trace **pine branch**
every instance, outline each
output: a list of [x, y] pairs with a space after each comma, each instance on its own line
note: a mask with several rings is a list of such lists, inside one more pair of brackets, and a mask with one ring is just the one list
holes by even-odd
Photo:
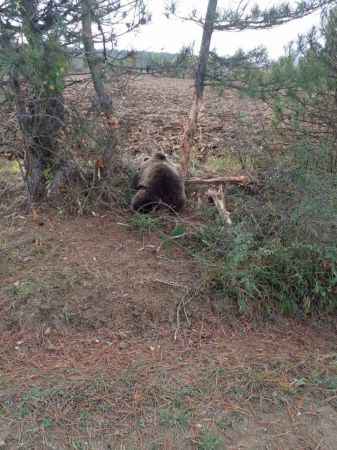
[[[247, 4], [240, 3], [236, 10], [230, 9], [224, 9], [217, 14], [217, 18], [214, 25], [214, 31], [234, 31], [268, 29], [275, 26], [284, 24], [294, 20], [299, 19], [311, 14], [320, 9], [336, 3], [336, 0], [305, 0], [297, 3], [296, 7], [292, 7], [290, 3], [284, 3], [280, 5], [271, 7], [264, 9], [260, 9], [257, 5], [249, 10]], [[198, 17], [195, 11], [190, 17], [182, 17], [183, 20], [191, 21], [203, 27], [205, 22], [203, 17]]]

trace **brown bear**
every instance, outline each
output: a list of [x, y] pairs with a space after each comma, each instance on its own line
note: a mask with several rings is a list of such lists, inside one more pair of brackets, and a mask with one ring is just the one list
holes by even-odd
[[158, 152], [151, 156], [142, 157], [135, 162], [136, 174], [133, 180], [133, 186], [137, 191], [131, 202], [131, 208], [135, 211], [144, 212], [148, 212], [158, 205], [165, 206], [172, 210], [179, 211], [183, 208], [186, 197], [185, 194], [184, 182], [176, 167], [171, 163], [163, 153]]

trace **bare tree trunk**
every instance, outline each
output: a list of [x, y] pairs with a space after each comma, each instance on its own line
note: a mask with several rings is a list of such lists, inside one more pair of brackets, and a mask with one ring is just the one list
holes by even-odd
[[119, 141], [118, 136], [118, 122], [113, 116], [112, 100], [111, 95], [107, 93], [101, 73], [100, 68], [100, 59], [96, 56], [93, 36], [92, 31], [93, 12], [95, 7], [95, 0], [82, 0], [82, 37], [86, 58], [91, 75], [97, 99], [97, 104], [100, 110], [104, 115], [107, 134], [107, 141], [104, 148], [101, 160], [98, 160], [96, 164], [106, 177], [113, 177], [113, 157], [116, 156], [116, 150]]
[[58, 171], [62, 171], [65, 163], [60, 156], [58, 151], [57, 140], [59, 130], [64, 126], [64, 100], [62, 94], [50, 95], [42, 93], [39, 97], [34, 97], [30, 102], [28, 106], [30, 121], [29, 129], [26, 128], [26, 135], [28, 135], [28, 144], [25, 159], [26, 181], [29, 193], [32, 201], [38, 200], [46, 195], [47, 174], [52, 180]]
[[85, 56], [88, 64], [97, 98], [98, 103], [101, 111], [108, 113], [112, 113], [112, 100], [110, 95], [106, 92], [102, 76], [100, 72], [99, 65], [100, 58], [96, 56], [93, 36], [92, 31], [93, 13], [95, 6], [95, 0], [82, 0], [82, 38], [85, 52]]
[[204, 91], [204, 84], [208, 62], [211, 39], [214, 28], [214, 24], [216, 16], [217, 0], [209, 0], [203, 31], [203, 36], [199, 56], [198, 64], [195, 76], [195, 89], [193, 103], [191, 109], [189, 118], [184, 128], [182, 143], [182, 160], [181, 164], [183, 176], [187, 176], [189, 168], [192, 144], [198, 121], [199, 113]]

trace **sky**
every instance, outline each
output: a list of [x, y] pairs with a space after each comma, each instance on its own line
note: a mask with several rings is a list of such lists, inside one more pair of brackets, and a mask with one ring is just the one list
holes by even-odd
[[[123, 37], [119, 42], [119, 47], [128, 49], [152, 51], [162, 51], [174, 53], [179, 51], [183, 45], [188, 45], [194, 42], [196, 53], [199, 49], [202, 34], [202, 30], [198, 25], [173, 18], [167, 19], [163, 14], [165, 5], [167, 0], [148, 0], [148, 8], [152, 15], [151, 23], [142, 27], [136, 35]], [[314, 25], [319, 25], [319, 11], [312, 15], [269, 30], [233, 32], [215, 32], [212, 38], [211, 49], [216, 49], [220, 55], [229, 55], [233, 53], [239, 48], [249, 50], [259, 46], [265, 46], [268, 50], [269, 55], [274, 59], [284, 54], [284, 49], [290, 41], [295, 40], [299, 33], [305, 33]], [[177, 0], [178, 12], [181, 16], [187, 15], [195, 8], [205, 16], [208, 0]], [[280, 0], [253, 0], [248, 3], [253, 7], [256, 3], [261, 7], [280, 4]], [[238, 5], [238, 0], [218, 0], [218, 6]], [[293, 0], [289, 3], [297, 4]]]

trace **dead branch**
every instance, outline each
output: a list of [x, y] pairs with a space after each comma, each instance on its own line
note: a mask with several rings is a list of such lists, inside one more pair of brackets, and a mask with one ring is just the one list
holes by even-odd
[[185, 180], [185, 183], [190, 185], [197, 184], [205, 184], [207, 185], [212, 184], [216, 185], [230, 183], [238, 184], [243, 185], [247, 184], [251, 181], [250, 177], [246, 176], [231, 176], [229, 177], [219, 177], [211, 178], [207, 179], [198, 177], [193, 177]]
[[209, 189], [206, 194], [208, 198], [212, 200], [219, 213], [219, 214], [226, 224], [230, 225], [232, 224], [229, 211], [226, 208], [224, 191], [223, 190], [223, 185], [220, 185], [219, 189], [217, 190]]

